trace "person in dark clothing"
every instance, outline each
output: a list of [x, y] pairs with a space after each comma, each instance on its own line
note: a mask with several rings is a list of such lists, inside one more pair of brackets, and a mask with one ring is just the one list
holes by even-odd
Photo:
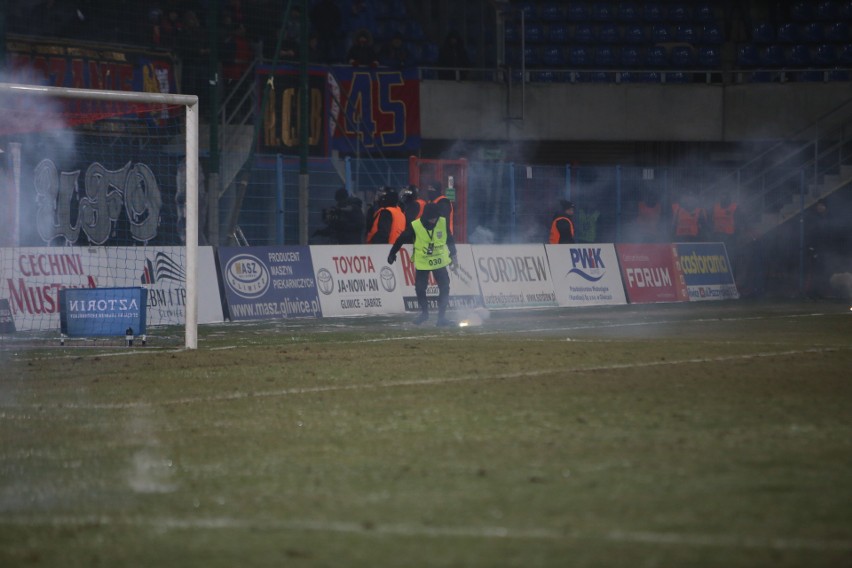
[[366, 30], [360, 30], [356, 36], [353, 43], [350, 47], [347, 54], [347, 60], [350, 65], [357, 66], [369, 66], [374, 67], [378, 66], [378, 56], [373, 46], [372, 37], [370, 33]]
[[548, 242], [551, 244], [570, 244], [575, 242], [575, 231], [573, 219], [575, 208], [574, 202], [566, 200], [560, 200], [561, 211], [554, 216], [551, 222]]
[[309, 14], [312, 25], [317, 34], [318, 44], [318, 53], [322, 63], [329, 64], [338, 63], [341, 51], [340, 47], [343, 36], [343, 19], [341, 10], [337, 0], [321, 0], [314, 5]]
[[411, 184], [401, 191], [399, 201], [406, 218], [406, 224], [408, 225], [421, 216], [426, 205], [426, 201], [418, 196], [418, 189], [416, 185]]
[[439, 208], [439, 214], [447, 219], [450, 233], [454, 233], [454, 210], [453, 203], [444, 193], [442, 185], [439, 181], [433, 181], [427, 184], [426, 191], [426, 195], [430, 203], [436, 204]]
[[468, 74], [464, 71], [458, 71], [458, 76], [456, 69], [461, 69], [470, 67], [470, 61], [463, 41], [459, 33], [455, 31], [449, 31], [439, 49], [437, 64], [440, 67], [454, 68], [452, 69], [439, 71], [438, 75], [439, 79], [445, 79], [449, 80], [460, 79], [465, 79]]
[[402, 245], [406, 243], [413, 243], [413, 260], [415, 267], [415, 290], [420, 312], [412, 322], [418, 326], [429, 319], [429, 307], [426, 293], [429, 276], [434, 275], [439, 290], [437, 326], [441, 327], [453, 325], [451, 321], [444, 316], [449, 302], [450, 280], [447, 267], [456, 264], [456, 246], [448, 227], [447, 219], [440, 215], [439, 207], [434, 202], [426, 205], [423, 215], [410, 224], [394, 243], [388, 256], [388, 263], [393, 264]]
[[390, 40], [381, 47], [380, 52], [380, 60], [381, 64], [390, 67], [400, 69], [414, 65], [409, 51], [404, 42], [403, 34], [397, 32]]
[[362, 202], [359, 198], [349, 195], [346, 189], [342, 187], [335, 192], [336, 206], [323, 210], [323, 220], [327, 226], [314, 232], [314, 235], [327, 237], [339, 244], [361, 244], [365, 223], [362, 208]]

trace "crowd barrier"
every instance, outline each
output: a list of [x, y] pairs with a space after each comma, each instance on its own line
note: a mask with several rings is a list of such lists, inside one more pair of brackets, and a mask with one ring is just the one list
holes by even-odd
[[[734, 299], [739, 297], [726, 249], [723, 243], [609, 244], [572, 245], [528, 244], [508, 245], [458, 245], [457, 265], [450, 272], [451, 290], [448, 310], [458, 312], [474, 309], [499, 310]], [[199, 247], [199, 323], [268, 319], [402, 314], [418, 310], [414, 287], [415, 270], [410, 245], [404, 246], [393, 266], [386, 263], [390, 246], [367, 245], [232, 247]], [[113, 249], [32, 247], [0, 249], [4, 267], [0, 298], [7, 299], [18, 330], [60, 328], [58, 290], [65, 288], [142, 286], [148, 289], [147, 324], [152, 326], [184, 323], [186, 290], [183, 276], [175, 277], [173, 258], [182, 250], [177, 247], [135, 247], [133, 256], [117, 246]], [[432, 278], [426, 292], [432, 307], [436, 308], [438, 289]]]

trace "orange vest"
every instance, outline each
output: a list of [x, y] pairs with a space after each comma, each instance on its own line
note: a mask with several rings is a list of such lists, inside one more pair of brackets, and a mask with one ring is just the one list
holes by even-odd
[[723, 208], [718, 204], [714, 205], [713, 214], [713, 228], [715, 232], [729, 235], [733, 235], [735, 231], [735, 222], [734, 215], [737, 208], [737, 203], [731, 203], [727, 208]]
[[699, 219], [701, 210], [697, 208], [691, 213], [677, 204], [674, 204], [672, 207], [675, 218], [675, 234], [678, 236], [697, 236], [699, 233]]
[[557, 227], [557, 221], [564, 220], [568, 221], [570, 229], [570, 235], [572, 242], [574, 239], [574, 224], [572, 220], [568, 217], [564, 216], [559, 216], [552, 221], [550, 230], [549, 241], [550, 244], [559, 244], [561, 235]]
[[424, 209], [427, 203], [428, 202], [420, 198], [418, 198], [414, 201], [419, 205], [419, 210], [415, 218], [415, 219], [419, 219], [422, 215]]
[[399, 236], [404, 230], [406, 225], [406, 219], [404, 214], [400, 208], [396, 206], [386, 207], [380, 208], [375, 214], [372, 228], [365, 239], [368, 244], [374, 244], [372, 240], [378, 230], [381, 213], [381, 211], [385, 210], [390, 212], [392, 216], [392, 223], [388, 238], [388, 244], [393, 244]]
[[[449, 211], [448, 226], [450, 234], [453, 234], [454, 230], [454, 208], [452, 203], [445, 195], [440, 195], [431, 202], [434, 203], [439, 204], [439, 202], [443, 200], [447, 200], [450, 206]], [[422, 214], [422, 208], [421, 211]]]

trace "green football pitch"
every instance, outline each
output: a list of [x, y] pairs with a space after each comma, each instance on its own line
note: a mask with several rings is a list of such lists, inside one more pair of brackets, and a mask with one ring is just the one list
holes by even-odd
[[57, 341], [17, 336], [0, 339], [0, 566], [102, 567], [594, 567], [829, 567], [852, 566], [852, 312], [848, 303], [728, 302], [461, 313], [469, 327], [412, 326], [410, 316], [234, 323], [200, 327], [198, 350], [186, 351], [152, 340], [145, 346], [82, 344], [59, 346]]

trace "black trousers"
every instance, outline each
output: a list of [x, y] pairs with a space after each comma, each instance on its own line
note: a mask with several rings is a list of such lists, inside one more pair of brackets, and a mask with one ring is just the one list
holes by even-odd
[[422, 313], [428, 313], [427, 289], [429, 276], [434, 275], [439, 290], [438, 303], [438, 316], [443, 317], [447, 307], [449, 298], [450, 282], [449, 274], [446, 267], [442, 267], [434, 270], [416, 270], [415, 279], [415, 290], [419, 308]]

